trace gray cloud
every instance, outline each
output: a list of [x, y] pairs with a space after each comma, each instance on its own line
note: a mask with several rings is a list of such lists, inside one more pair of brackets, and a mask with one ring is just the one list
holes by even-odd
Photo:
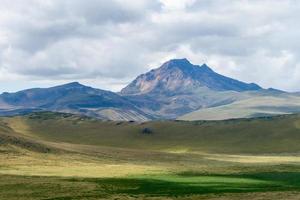
[[[105, 89], [118, 89], [129, 80], [152, 67], [156, 67], [164, 61], [173, 57], [186, 57], [196, 64], [207, 62], [215, 70], [226, 75], [245, 81], [258, 83], [265, 87], [274, 87], [291, 91], [300, 90], [299, 84], [300, 78], [300, 51], [299, 42], [300, 26], [297, 20], [299, 16], [300, 2], [295, 0], [272, 1], [268, 0], [235, 1], [223, 0], [116, 0], [109, 1], [101, 0], [27, 0], [15, 0], [13, 5], [10, 0], [2, 0], [0, 7], [0, 82], [6, 82], [6, 86], [0, 91], [11, 90], [22, 87], [12, 86], [17, 81], [22, 82], [23, 87], [32, 86], [33, 82], [42, 86], [45, 82], [54, 84], [74, 80], [83, 81], [99, 88], [105, 79], [109, 84], [105, 84]], [[7, 81], [12, 83], [11, 88], [7, 88]]]

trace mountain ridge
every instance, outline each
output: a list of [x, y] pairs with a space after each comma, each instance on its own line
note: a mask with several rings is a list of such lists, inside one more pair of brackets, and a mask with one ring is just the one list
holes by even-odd
[[[14, 111], [18, 110], [23, 113], [30, 112], [30, 110], [39, 110], [60, 111], [86, 115], [106, 119], [118, 119], [114, 116], [109, 116], [105, 115], [108, 110], [117, 114], [121, 112], [126, 113], [128, 120], [141, 120], [151, 119], [151, 118], [138, 109], [129, 101], [125, 98], [113, 92], [94, 88], [83, 85], [77, 82], [73, 82], [48, 88], [39, 88], [29, 89], [13, 93], [4, 93], [0, 95], [0, 102], [4, 102], [0, 106], [2, 113], [15, 113]], [[4, 110], [8, 105], [15, 109], [8, 109]], [[120, 119], [124, 119], [127, 119], [122, 117]]]
[[[245, 99], [252, 95], [257, 95], [268, 92], [256, 84], [251, 83], [249, 84], [221, 75], [215, 72], [205, 64], [200, 66], [191, 64], [187, 59], [183, 58], [184, 59], [173, 59], [166, 62], [161, 66], [139, 76], [120, 91], [120, 95], [125, 96], [137, 105], [141, 109], [152, 114], [158, 115], [158, 118], [175, 119], [180, 116], [199, 109], [210, 107], [218, 106], [231, 103], [235, 101]], [[145, 104], [144, 102], [150, 102]]]
[[182, 59], [173, 59], [166, 62], [161, 66], [146, 73], [140, 75], [118, 93], [99, 89], [83, 85], [78, 82], [73, 82], [48, 88], [34, 88], [12, 93], [5, 92], [0, 95], [0, 115], [14, 115], [39, 111], [47, 111], [64, 112], [76, 114], [80, 114], [107, 120], [128, 121], [132, 120], [139, 121], [144, 121], [156, 119], [176, 119], [179, 117], [198, 110], [226, 105], [239, 101], [263, 96], [272, 97], [280, 95], [283, 96], [290, 94], [276, 89], [265, 89], [254, 83], [245, 83], [222, 75], [215, 72], [206, 64], [198, 65], [191, 64], [186, 58]]
[[200, 66], [191, 64], [186, 58], [181, 59], [173, 59], [164, 63], [161, 67], [157, 68], [139, 76], [127, 86], [121, 90], [121, 94], [126, 95], [136, 95], [149, 93], [153, 92], [157, 92], [163, 90], [175, 91], [184, 87], [188, 89], [192, 89], [196, 87], [206, 87], [213, 90], [218, 91], [229, 91], [229, 90], [241, 92], [243, 91], [258, 90], [263, 89], [256, 84], [252, 83], [246, 83], [221, 75], [215, 72], [209, 67], [205, 64]]

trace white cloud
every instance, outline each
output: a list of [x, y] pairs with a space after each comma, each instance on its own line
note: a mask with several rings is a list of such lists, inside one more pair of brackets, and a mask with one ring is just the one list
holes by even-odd
[[25, 87], [53, 85], [75, 80], [90, 84], [95, 87], [117, 90], [137, 75], [173, 57], [186, 57], [196, 64], [207, 63], [218, 72], [245, 81], [258, 83], [265, 87], [273, 87], [291, 91], [300, 90], [300, 51], [299, 42], [300, 26], [298, 22], [299, 16], [300, 2], [295, 0], [272, 1], [268, 0], [244, 0], [240, 1], [218, 0], [116, 0], [109, 1], [101, 0], [26, 0], [15, 0], [13, 5], [10, 0], [2, 0], [0, 6], [0, 76], [1, 86], [0, 91], [8, 91], [21, 89]]

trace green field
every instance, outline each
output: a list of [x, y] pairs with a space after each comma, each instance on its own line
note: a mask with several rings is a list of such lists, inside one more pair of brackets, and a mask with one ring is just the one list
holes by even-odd
[[[237, 199], [300, 199], [300, 116], [296, 115], [208, 122], [204, 121], [191, 122], [177, 121], [127, 122], [100, 121], [95, 119], [66, 114], [61, 114], [44, 112], [23, 116], [0, 118], [0, 199], [105, 199]], [[145, 128], [150, 129], [152, 133], [142, 133]]]

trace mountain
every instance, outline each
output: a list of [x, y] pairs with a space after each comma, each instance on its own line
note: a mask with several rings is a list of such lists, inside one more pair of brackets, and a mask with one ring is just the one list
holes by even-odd
[[107, 91], [86, 86], [76, 82], [49, 88], [37, 88], [25, 90], [14, 93], [4, 93], [0, 95], [0, 116], [23, 114], [39, 111], [53, 111], [80, 114], [107, 120], [143, 121], [155, 119], [181, 119], [185, 120], [222, 119], [242, 117], [263, 116], [273, 114], [283, 114], [300, 112], [298, 106], [299, 98], [299, 94], [293, 94], [271, 88], [266, 90], [254, 83], [246, 83], [218, 74], [205, 64], [200, 66], [191, 64], [187, 59], [174, 59], [165, 63], [159, 67], [139, 76], [118, 93]]
[[228, 104], [238, 100], [246, 99], [268, 91], [253, 83], [245, 83], [219, 74], [215, 72], [205, 64], [200, 66], [191, 64], [187, 59], [174, 59], [165, 63], [160, 67], [139, 76], [125, 88], [121, 90], [120, 94], [125, 96], [133, 102], [141, 109], [159, 118], [166, 118], [173, 119], [185, 114], [199, 109], [218, 106]]
[[219, 74], [215, 72], [205, 64], [201, 66], [191, 64], [188, 60], [184, 58], [185, 59], [174, 59], [169, 61], [165, 63], [159, 68], [151, 71], [145, 74], [139, 76], [131, 83], [121, 91], [122, 94], [129, 95], [135, 95], [151, 93], [176, 93], [184, 91], [190, 91], [197, 88], [201, 87], [205, 87], [212, 90], [217, 91], [235, 91], [239, 92], [248, 91], [253, 91], [263, 89], [256, 84], [252, 83], [248, 84]]
[[25, 90], [14, 93], [3, 93], [0, 97], [0, 114], [5, 115], [10, 115], [21, 114], [30, 112], [43, 110], [65, 112], [87, 115], [103, 119], [116, 120], [146, 120], [151, 118], [137, 108], [130, 102], [123, 97], [115, 93], [90, 87], [85, 86], [76, 82], [67, 84], [49, 88], [38, 88]]

